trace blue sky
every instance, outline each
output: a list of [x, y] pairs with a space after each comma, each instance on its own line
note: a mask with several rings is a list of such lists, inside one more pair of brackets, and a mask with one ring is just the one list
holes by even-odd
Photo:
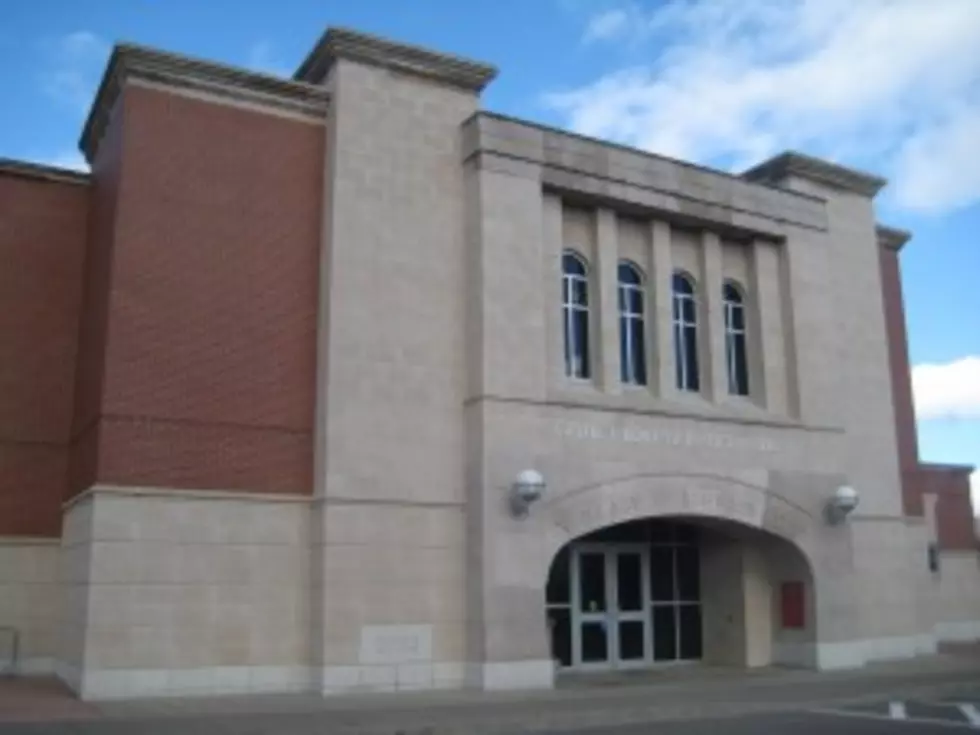
[[343, 25], [492, 62], [502, 71], [483, 97], [486, 108], [728, 169], [740, 169], [788, 146], [880, 173], [892, 183], [878, 198], [879, 219], [916, 233], [903, 253], [903, 273], [923, 459], [980, 465], [980, 52], [980, 0], [727, 0], [671, 2], [620, 0], [368, 0], [346, 3], [327, 0], [238, 0], [35, 0], [5, 5], [0, 31], [0, 155], [72, 166], [83, 165], [77, 151], [78, 134], [113, 41], [125, 40], [275, 73], [290, 74], [327, 25]]

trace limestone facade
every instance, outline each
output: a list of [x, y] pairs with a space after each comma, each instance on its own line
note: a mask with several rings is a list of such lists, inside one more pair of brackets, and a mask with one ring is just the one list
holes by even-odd
[[[60, 538], [37, 541], [13, 530], [0, 546], [0, 625], [20, 630], [22, 670], [54, 669], [84, 698], [313, 690], [325, 693], [473, 687], [488, 689], [550, 687], [560, 674], [545, 591], [556, 557], [590, 534], [641, 519], [680, 518], [700, 528], [700, 644], [707, 662], [840, 668], [933, 652], [940, 639], [980, 639], [980, 572], [971, 538], [946, 531], [963, 505], [964, 468], [928, 469], [915, 455], [896, 255], [908, 235], [877, 225], [872, 199], [884, 180], [799, 154], [784, 154], [736, 176], [483, 111], [478, 96], [496, 72], [489, 66], [344, 30], [330, 30], [291, 80], [279, 80], [135, 47], [117, 48], [82, 139], [93, 168], [75, 402], [85, 410], [70, 435]], [[572, 251], [586, 267], [589, 377], [566, 375], [561, 261]], [[642, 275], [645, 382], [622, 381], [618, 265], [626, 260]], [[672, 277], [680, 271], [695, 283], [699, 390], [677, 388]], [[723, 287], [731, 282], [744, 296], [748, 395], [731, 395]], [[538, 470], [547, 488], [526, 514], [515, 513], [511, 495], [518, 473]], [[843, 523], [828, 520], [827, 504], [842, 485], [857, 489], [860, 505]], [[171, 159], [195, 173], [180, 195], [156, 197], [179, 186]], [[787, 589], [800, 596], [799, 623], [787, 624]], [[255, 155], [228, 142], [239, 120]], [[179, 135], [158, 120], [183, 121]]]

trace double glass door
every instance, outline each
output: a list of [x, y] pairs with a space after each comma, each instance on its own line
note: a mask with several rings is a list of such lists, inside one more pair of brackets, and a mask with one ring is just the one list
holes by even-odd
[[573, 667], [583, 669], [601, 669], [639, 667], [648, 664], [652, 657], [652, 644], [648, 606], [650, 598], [649, 547], [641, 544], [575, 545], [571, 555], [571, 657]]

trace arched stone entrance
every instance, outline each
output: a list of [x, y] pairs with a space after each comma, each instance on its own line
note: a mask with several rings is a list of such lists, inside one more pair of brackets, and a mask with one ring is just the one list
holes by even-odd
[[[752, 666], [771, 663], [820, 668], [840, 668], [863, 665], [866, 657], [853, 644], [859, 625], [850, 524], [828, 525], [822, 514], [826, 500], [843, 479], [836, 475], [741, 470], [727, 474], [654, 472], [616, 476], [614, 468], [603, 468], [611, 476], [598, 482], [549, 486], [549, 494], [524, 517], [512, 516], [504, 494], [484, 495], [484, 502], [468, 509], [474, 534], [474, 567], [479, 573], [467, 576], [472, 624], [468, 636], [469, 660], [480, 663], [473, 681], [485, 688], [551, 687], [554, 681], [556, 652], [547, 613], [561, 604], [547, 601], [546, 586], [553, 563], [563, 548], [609, 528], [644, 519], [674, 520], [699, 528], [700, 613], [702, 617], [701, 660]], [[784, 597], [804, 611], [802, 627], [782, 625], [782, 604]], [[644, 658], [637, 665], [655, 665], [652, 619], [644, 635]], [[622, 612], [654, 614], [649, 609], [617, 610], [617, 615], [602, 620], [606, 625], [630, 622]], [[609, 580], [620, 562], [604, 559], [585, 562], [604, 565]], [[679, 647], [695, 645], [678, 639], [676, 659], [685, 655]], [[609, 652], [621, 643], [608, 636], [605, 643]], [[566, 623], [555, 619], [554, 624], [572, 626], [571, 612]], [[692, 601], [674, 598], [675, 608]], [[636, 625], [622, 635], [636, 637]], [[545, 477], [557, 473], [544, 466]], [[769, 609], [768, 617], [759, 615], [759, 609]]]
[[804, 554], [791, 543], [772, 534], [729, 520], [688, 515], [635, 519], [600, 528], [569, 541], [555, 553], [548, 575], [545, 597], [551, 655], [559, 671], [603, 671], [633, 669], [686, 661], [753, 667], [779, 663], [794, 664], [814, 640], [815, 630], [813, 574]]

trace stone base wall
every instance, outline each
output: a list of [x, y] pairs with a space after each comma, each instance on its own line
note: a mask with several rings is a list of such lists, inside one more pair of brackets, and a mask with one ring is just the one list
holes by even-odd
[[63, 565], [66, 574], [61, 675], [82, 697], [94, 699], [176, 694], [208, 694], [302, 690], [310, 687], [309, 504], [306, 499], [236, 494], [96, 488], [75, 501], [66, 511]]
[[[16, 627], [20, 635], [18, 674], [56, 671], [84, 699], [264, 692], [317, 691], [325, 694], [459, 688], [526, 689], [553, 685], [553, 662], [536, 658], [482, 662], [467, 657], [465, 634], [469, 622], [464, 597], [466, 541], [460, 507], [341, 503], [294, 497], [97, 487], [72, 502], [65, 510], [62, 540], [7, 538], [0, 541], [0, 626]], [[778, 581], [806, 577], [805, 564], [783, 568], [791, 559], [754, 534], [733, 542], [759, 555], [759, 574], [741, 573], [744, 604], [771, 605], [771, 637], [760, 630], [739, 644], [741, 665], [773, 663], [826, 669], [853, 668], [875, 660], [913, 657], [934, 652], [938, 641], [980, 641], [980, 562], [973, 552], [943, 552], [938, 573], [927, 571], [923, 530], [883, 521], [854, 523], [855, 586], [890, 611], [872, 616], [863, 602], [855, 637], [844, 640], [823, 639], [808, 608], [806, 631], [778, 631]], [[10, 663], [9, 639], [0, 630], [0, 667]]]
[[313, 546], [315, 597], [320, 606], [314, 622], [323, 631], [316, 656], [321, 664], [319, 687], [324, 694], [458, 688], [473, 680], [471, 668], [466, 665], [464, 584], [466, 564], [462, 510], [459, 505], [336, 502], [328, 500], [313, 503], [322, 531]]
[[0, 673], [36, 674], [54, 672], [56, 658], [59, 626], [58, 539], [19, 537], [0, 537]]
[[939, 571], [933, 575], [933, 593], [935, 597], [936, 637], [943, 642], [980, 641], [980, 554], [974, 551], [949, 551], [940, 553]]

